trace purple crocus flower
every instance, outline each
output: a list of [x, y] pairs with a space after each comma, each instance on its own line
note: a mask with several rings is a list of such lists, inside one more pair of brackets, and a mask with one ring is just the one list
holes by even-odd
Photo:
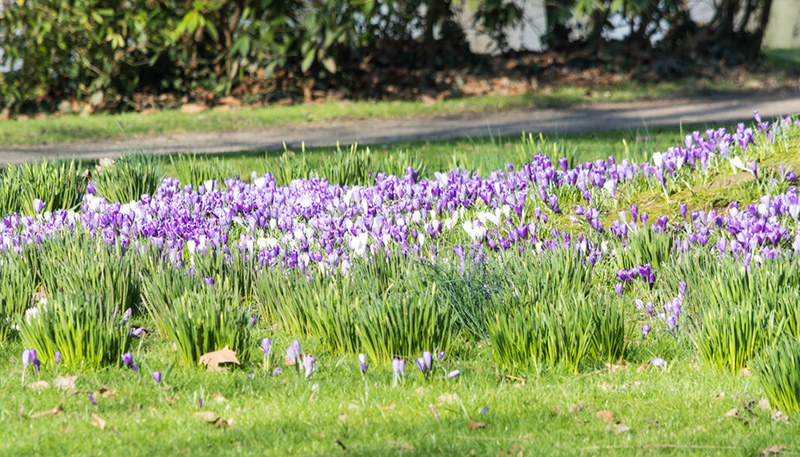
[[488, 411], [488, 406], [484, 406], [481, 411], [480, 414], [482, 416], [484, 416]]
[[265, 360], [266, 358], [267, 360], [269, 356], [271, 351], [271, 347], [272, 343], [270, 338], [263, 338], [261, 342], [261, 348], [264, 353]]
[[306, 379], [313, 373], [314, 369], [314, 363], [315, 357], [311, 356], [304, 356], [302, 362], [303, 360], [303, 365], [305, 373], [305, 377]]
[[213, 277], [207, 276], [209, 277], [204, 277], [203, 281], [205, 285], [209, 286], [213, 286], [214, 285], [214, 281]]
[[291, 361], [291, 364], [297, 364], [301, 354], [301, 349], [299, 341], [296, 338], [292, 343], [286, 350], [286, 356], [289, 361]]
[[33, 200], [33, 204], [35, 212], [38, 214], [42, 212], [45, 209], [46, 205], [44, 201], [38, 198]]
[[747, 167], [749, 171], [753, 174], [756, 179], [758, 178], [758, 166], [756, 161], [750, 161], [752, 162], [748, 162]]
[[642, 331], [642, 336], [644, 339], [651, 330], [651, 326], [648, 324], [644, 324], [641, 331]]
[[92, 393], [88, 393], [88, 398], [92, 405], [95, 406], [96, 406], [96, 404], [93, 396]]
[[663, 358], [659, 357], [655, 357], [651, 362], [652, 365], [656, 367], [662, 367], [666, 365], [666, 361]]
[[674, 334], [675, 326], [676, 328], [677, 322], [675, 316], [671, 315], [667, 317], [667, 322], [669, 329], [670, 332]]
[[623, 290], [623, 285], [620, 281], [615, 284], [615, 288], [618, 298], [621, 297]]
[[203, 406], [203, 401], [202, 397], [199, 397], [198, 404], [199, 408], [202, 408]]
[[365, 355], [361, 352], [358, 356], [358, 358], [360, 363], [360, 367], [362, 374], [365, 374], [367, 369], [366, 364]]
[[645, 306], [646, 311], [652, 318], [653, 312], [653, 303], [648, 301]]
[[140, 337], [143, 333], [144, 335], [145, 330], [143, 327], [131, 327], [130, 331], [130, 335], [136, 337]]
[[152, 377], [154, 381], [158, 384], [160, 384], [161, 383], [162, 375], [160, 371], [156, 371], [152, 373]]
[[27, 368], [31, 361], [31, 350], [24, 350], [22, 356], [23, 369], [25, 372]]
[[425, 374], [431, 369], [432, 363], [432, 355], [430, 351], [424, 351], [422, 357], [418, 358], [415, 362], [417, 367], [421, 373]]
[[272, 376], [276, 376], [282, 374], [282, 370], [281, 367], [275, 367], [275, 368], [272, 372]]
[[252, 315], [251, 318], [251, 326], [255, 326], [256, 325], [258, 320], [258, 316], [256, 315]]
[[438, 355], [438, 359], [440, 362], [444, 359], [445, 355], [445, 353], [444, 351], [440, 351], [436, 354]]
[[121, 358], [124, 364], [135, 372], [139, 371], [138, 370], [138, 366], [137, 364], [133, 362], [133, 356], [131, 352], [127, 352], [127, 353], [122, 354]]
[[405, 367], [406, 363], [404, 359], [395, 358], [392, 362], [393, 373], [394, 377], [393, 381], [393, 385], [396, 385], [399, 378], [405, 376]]
[[126, 322], [131, 316], [132, 312], [131, 308], [127, 308], [122, 317], [122, 323]]
[[787, 181], [793, 182], [797, 181], [797, 177], [795, 173], [792, 171], [787, 171], [785, 175], [784, 176]]
[[54, 355], [54, 360], [56, 365], [58, 366], [60, 363], [61, 358], [61, 354], [60, 351], [56, 351]]
[[681, 203], [679, 208], [680, 210], [681, 215], [685, 222], [686, 219], [687, 211], [687, 206], [685, 203]]
[[448, 373], [446, 376], [449, 379], [454, 378], [460, 375], [460, 370], [456, 369]]

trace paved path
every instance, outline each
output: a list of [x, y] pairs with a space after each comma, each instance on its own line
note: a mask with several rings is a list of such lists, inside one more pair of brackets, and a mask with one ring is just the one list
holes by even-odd
[[800, 113], [800, 90], [784, 90], [777, 92], [752, 92], [721, 96], [665, 99], [633, 102], [600, 103], [566, 108], [543, 108], [436, 117], [418, 116], [403, 118], [358, 120], [345, 120], [297, 126], [268, 127], [252, 130], [229, 132], [189, 132], [129, 138], [128, 142], [115, 140], [27, 146], [0, 146], [0, 163], [20, 163], [44, 158], [61, 157], [91, 158], [112, 157], [132, 152], [166, 153], [181, 152], [218, 153], [282, 148], [283, 143], [294, 147], [303, 142], [308, 146], [319, 146], [354, 143], [367, 144], [417, 140], [516, 134], [523, 132], [552, 134], [569, 132], [665, 126], [706, 122], [720, 124], [752, 118], [753, 111], [757, 109], [764, 118]]

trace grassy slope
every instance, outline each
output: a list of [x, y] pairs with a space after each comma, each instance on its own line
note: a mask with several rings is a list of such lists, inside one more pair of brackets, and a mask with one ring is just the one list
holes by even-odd
[[69, 116], [38, 119], [0, 121], [0, 142], [7, 145], [44, 144], [84, 140], [121, 139], [127, 136], [183, 131], [232, 130], [283, 125], [300, 125], [310, 122], [347, 118], [371, 118], [403, 116], [416, 114], [441, 115], [548, 106], [562, 106], [602, 100], [623, 101], [689, 93], [699, 90], [732, 90], [742, 86], [733, 82], [718, 84], [688, 80], [680, 83], [645, 84], [627, 83], [606, 89], [592, 90], [566, 87], [553, 90], [531, 92], [519, 95], [499, 96], [485, 96], [447, 100], [431, 104], [420, 102], [328, 102], [312, 105], [300, 105], [234, 109], [230, 111], [209, 111], [198, 114], [188, 114], [173, 110], [150, 113], [98, 114], [87, 117]]
[[[73, 370], [66, 374], [81, 374], [75, 390], [94, 391], [105, 384], [117, 392], [106, 398], [95, 395], [97, 406], [90, 405], [86, 392], [47, 390], [34, 392], [20, 385], [20, 344], [14, 341], [0, 346], [0, 455], [169, 455], [183, 453], [194, 455], [324, 455], [343, 452], [336, 439], [354, 453], [369, 455], [495, 455], [510, 450], [516, 455], [595, 455], [601, 452], [625, 455], [660, 453], [679, 455], [759, 455], [762, 450], [777, 444], [800, 450], [800, 437], [793, 426], [775, 422], [753, 403], [750, 414], [742, 405], [764, 396], [753, 377], [724, 373], [702, 365], [687, 340], [662, 336], [645, 345], [633, 340], [627, 369], [603, 370], [579, 376], [551, 373], [524, 382], [495, 376], [488, 349], [466, 347], [446, 359], [449, 368], [462, 368], [463, 374], [455, 380], [424, 381], [409, 362], [407, 383], [392, 389], [390, 367], [371, 367], [363, 379], [354, 356], [320, 355], [319, 371], [306, 382], [288, 370], [279, 378], [261, 376], [257, 361], [221, 375], [177, 366], [163, 380], [171, 387], [153, 385], [148, 370], [166, 371], [174, 359], [168, 341], [156, 336], [146, 339], [135, 354], [143, 373], [140, 378], [125, 368], [107, 368], [96, 373]], [[679, 131], [664, 130], [652, 132], [614, 132], [568, 136], [541, 147], [576, 151], [576, 161], [627, 154], [636, 159], [680, 142]], [[386, 146], [376, 152], [423, 147], [430, 171], [447, 167], [455, 150], [488, 171], [531, 150], [518, 138], [497, 138]], [[743, 183], [736, 194], [725, 188], [698, 187], [694, 192], [679, 190], [668, 205], [659, 191], [645, 190], [628, 198], [653, 214], [677, 214], [677, 203], [685, 198], [693, 209], [714, 204], [715, 198], [759, 195], [754, 183]], [[204, 409], [236, 421], [231, 427], [214, 428], [192, 414], [197, 411], [196, 395], [205, 398]], [[800, 137], [781, 147], [764, 167], [783, 161], [799, 167]], [[263, 165], [262, 154], [242, 154], [223, 161], [244, 174]], [[631, 430], [618, 434], [595, 414], [606, 409]], [[281, 354], [290, 337], [259, 327], [259, 336], [273, 335], [277, 340], [273, 350]], [[636, 370], [639, 365], [659, 355], [671, 362], [668, 368]], [[29, 414], [52, 408], [63, 401], [64, 414], [30, 419]], [[103, 431], [91, 425], [93, 412], [106, 420], [109, 426]], [[317, 341], [303, 340], [303, 348], [317, 355], [321, 349]], [[486, 428], [470, 431], [467, 417], [486, 423]], [[45, 367], [41, 378], [52, 382], [55, 372]], [[722, 418], [732, 408], [739, 408], [739, 418]], [[637, 335], [638, 325], [632, 322], [629, 335]], [[217, 403], [212, 392], [228, 399]], [[569, 412], [580, 401], [585, 408]], [[488, 405], [488, 413], [481, 418], [479, 411]], [[438, 422], [429, 406], [437, 410]]]

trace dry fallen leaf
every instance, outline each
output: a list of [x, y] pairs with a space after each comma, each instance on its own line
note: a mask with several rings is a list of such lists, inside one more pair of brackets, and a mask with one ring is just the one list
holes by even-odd
[[723, 413], [722, 419], [727, 418], [737, 418], [739, 414], [739, 412], [738, 408], [733, 408], [725, 413], [724, 415]]
[[514, 444], [509, 450], [505, 451], [502, 451], [498, 454], [501, 456], [507, 456], [505, 455], [512, 456], [523, 457], [524, 455], [522, 448], [517, 444]]
[[627, 369], [629, 364], [629, 362], [623, 362], [622, 364], [618, 364], [606, 363], [605, 365], [608, 370], [613, 373], [616, 372]]
[[235, 424], [235, 420], [232, 419], [226, 420], [219, 416], [213, 412], [209, 411], [200, 411], [194, 413], [194, 416], [204, 420], [207, 424], [219, 427], [224, 426], [229, 426]]
[[751, 375], [751, 371], [749, 368], [745, 367], [739, 371], [739, 374], [743, 376], [747, 376]]
[[198, 364], [207, 366], [208, 371], [222, 371], [221, 363], [231, 363], [240, 364], [235, 352], [230, 349], [228, 345], [227, 345], [222, 349], [204, 354], [199, 359]]
[[379, 406], [379, 409], [384, 410], [388, 410], [395, 409], [396, 405], [394, 402], [388, 405], [383, 405]]
[[600, 384], [600, 388], [606, 391], [613, 391], [615, 388], [616, 387], [605, 382], [602, 382], [604, 383]]
[[430, 403], [429, 407], [434, 417], [435, 421], [439, 421], [438, 413], [434, 405]]
[[347, 415], [344, 413], [343, 413], [339, 415], [338, 418], [339, 421], [346, 421], [347, 419]]
[[789, 418], [781, 411], [777, 409], [773, 409], [771, 413], [771, 419], [775, 422], [789, 423]]
[[717, 399], [721, 399], [725, 397], [725, 393], [723, 392], [718, 393], [715, 397]]
[[228, 401], [226, 398], [219, 393], [215, 392], [210, 395], [210, 399], [216, 402], [217, 403], [224, 403]]
[[761, 457], [768, 457], [774, 454], [778, 454], [782, 452], [786, 449], [786, 446], [782, 445], [773, 445], [768, 448], [763, 450], [760, 454]]
[[48, 410], [32, 414], [30, 417], [33, 418], [37, 418], [46, 416], [51, 415], [59, 415], [63, 413], [63, 408], [59, 403], [59, 405], [50, 410]]
[[616, 434], [618, 434], [626, 432], [632, 429], [631, 428], [631, 427], [626, 424], [622, 423], [618, 423], [609, 426], [612, 431]]
[[419, 387], [414, 390], [414, 391], [416, 395], [424, 395], [427, 391], [428, 390], [424, 387]]
[[413, 446], [406, 442], [402, 442], [399, 447], [402, 449], [407, 450], [413, 450], [414, 448]]
[[768, 399], [764, 398], [760, 400], [758, 404], [759, 408], [765, 411], [770, 411], [771, 409]]
[[66, 390], [75, 389], [75, 385], [78, 375], [73, 376], [69, 377], [60, 376], [56, 377], [53, 381], [53, 386], [57, 388]]
[[611, 411], [607, 410], [600, 410], [595, 414], [596, 418], [597, 418], [604, 421], [608, 423], [613, 423], [615, 418], [614, 415]]
[[641, 373], [644, 370], [649, 366], [649, 362], [647, 362], [641, 365], [637, 368], [637, 373]]
[[168, 404], [172, 404], [179, 400], [180, 400], [181, 397], [178, 395], [174, 395], [176, 396], [167, 396], [165, 399], [165, 400]]
[[471, 431], [486, 427], [486, 423], [482, 422], [475, 421], [471, 419], [469, 419], [468, 426]]
[[98, 415], [94, 413], [92, 415], [93, 421], [91, 421], [91, 425], [101, 430], [105, 429], [107, 424], [105, 420], [103, 419]]
[[103, 387], [102, 387], [98, 390], [94, 392], [94, 396], [107, 397], [108, 397], [112, 396], [116, 394], [115, 390], [105, 386]]
[[457, 394], [453, 393], [445, 393], [438, 397], [439, 402], [442, 403], [451, 403], [455, 402], [458, 398]]
[[33, 390], [41, 390], [49, 388], [50, 386], [48, 382], [43, 380], [39, 380], [29, 385], [29, 387]]
[[582, 401], [578, 401], [577, 403], [572, 406], [568, 409], [568, 412], [572, 414], [580, 411], [586, 408], [586, 404]]

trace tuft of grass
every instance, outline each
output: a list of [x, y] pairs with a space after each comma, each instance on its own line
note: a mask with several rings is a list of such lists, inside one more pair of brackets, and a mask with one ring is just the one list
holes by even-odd
[[796, 412], [800, 410], [800, 342], [795, 338], [784, 338], [772, 348], [766, 350], [751, 363], [753, 370], [772, 407], [777, 408], [787, 414]]

